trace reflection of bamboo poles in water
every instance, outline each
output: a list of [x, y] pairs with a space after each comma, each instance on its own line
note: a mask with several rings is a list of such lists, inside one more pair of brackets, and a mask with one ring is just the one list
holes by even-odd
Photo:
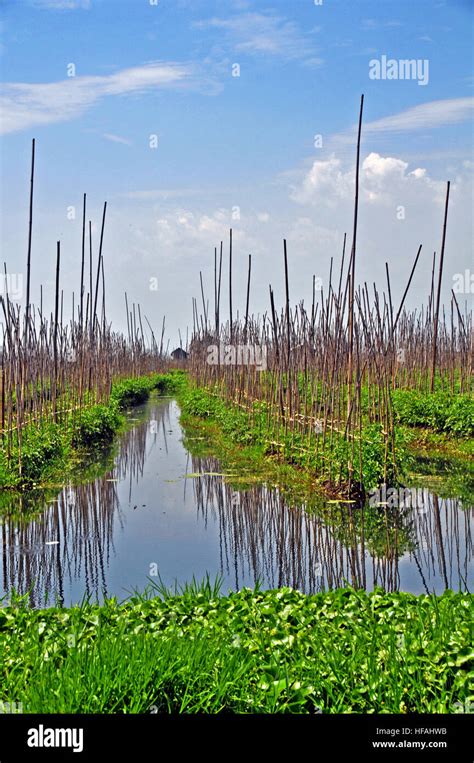
[[[235, 586], [239, 587], [241, 579], [249, 576], [255, 581], [260, 579], [272, 588], [287, 585], [307, 591], [312, 591], [343, 586], [347, 580], [356, 587], [362, 587], [365, 570], [365, 556], [357, 555], [357, 546], [353, 542], [347, 548], [337, 540], [331, 529], [315, 517], [304, 512], [301, 507], [291, 508], [286, 505], [278, 491], [270, 490], [262, 485], [238, 494], [218, 477], [206, 476], [194, 482], [198, 509], [206, 522], [208, 513], [218, 521], [222, 558], [222, 571], [230, 575], [231, 566], [234, 570]], [[218, 472], [218, 463], [211, 459], [193, 459], [193, 471]]]
[[[115, 478], [121, 481], [127, 478], [129, 482], [129, 496], [130, 498], [133, 483], [138, 483], [143, 476], [145, 464], [152, 449], [157, 445], [160, 428], [164, 444], [167, 452], [166, 426], [170, 427], [170, 401], [157, 402], [153, 401], [147, 405], [147, 418], [138, 423], [123, 434], [121, 438], [121, 445], [115, 468]], [[147, 435], [151, 432], [151, 447], [147, 453]], [[154, 424], [154, 432], [151, 428], [152, 423]]]
[[433, 510], [435, 523], [436, 537], [436, 542], [438, 550], [438, 554], [441, 564], [444, 583], [446, 588], [449, 587], [446, 570], [446, 564], [442, 534], [439, 501], [438, 496], [434, 495], [433, 498]]
[[[363, 546], [355, 522], [350, 520], [350, 507], [341, 510], [349, 520], [344, 537], [317, 515], [307, 513], [302, 506], [290, 507], [278, 492], [262, 486], [255, 486], [239, 493], [217, 476], [205, 475], [193, 482], [198, 510], [206, 524], [209, 517], [218, 522], [222, 573], [228, 575], [233, 571], [233, 584], [238, 588], [244, 579], [260, 580], [270, 587], [291, 586], [307, 592], [341, 587], [348, 583], [357, 588], [380, 586], [389, 591], [400, 589], [400, 556], [403, 552], [398, 545], [402, 527], [396, 529], [391, 541], [387, 531], [387, 542], [382, 555], [369, 554], [367, 537]], [[424, 512], [414, 508], [403, 514], [402, 522], [411, 529], [414, 548], [413, 556], [424, 586], [436, 583], [438, 589], [443, 587], [466, 588], [468, 564], [473, 554], [470, 516], [468, 511], [460, 511], [458, 502], [453, 499], [440, 500], [424, 491]], [[193, 458], [193, 472], [219, 472], [219, 463], [212, 458]], [[464, 526], [460, 532], [460, 516]]]
[[417, 544], [416, 555], [422, 567], [427, 589], [431, 580], [439, 575], [442, 579], [445, 587], [457, 590], [459, 586], [464, 589], [468, 589], [468, 565], [474, 554], [472, 527], [473, 509], [459, 510], [459, 502], [454, 499], [442, 499], [424, 490], [423, 499], [425, 506], [423, 511], [414, 512], [414, 526], [416, 530]]
[[[126, 479], [137, 482], [142, 475], [147, 456], [146, 447], [149, 421], [146, 419], [122, 435], [114, 469], [92, 482], [63, 489], [56, 500], [48, 504], [40, 516], [29, 522], [6, 516], [0, 526], [2, 557], [3, 589], [7, 591], [30, 592], [31, 606], [39, 606], [47, 600], [56, 597], [62, 604], [65, 600], [65, 583], [84, 578], [84, 595], [96, 598], [107, 593], [107, 571], [113, 546], [114, 521], [116, 517], [122, 521], [115, 481]], [[150, 417], [164, 426], [169, 419], [169, 404], [150, 404]]]
[[16, 590], [21, 593], [30, 592], [30, 602], [32, 606], [40, 606], [48, 598], [57, 598], [62, 604], [65, 594], [65, 578], [70, 581], [83, 575], [85, 582], [85, 595], [90, 596], [107, 591], [106, 570], [110, 555], [114, 515], [117, 505], [117, 497], [114, 483], [102, 478], [91, 483], [63, 489], [56, 500], [45, 509], [40, 517], [29, 522], [6, 518], [0, 526], [3, 556], [3, 587], [5, 591]]

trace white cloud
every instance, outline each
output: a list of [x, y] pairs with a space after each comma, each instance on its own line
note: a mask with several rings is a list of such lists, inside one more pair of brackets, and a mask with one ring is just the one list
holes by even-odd
[[417, 178], [425, 177], [426, 175], [426, 169], [422, 168], [418, 168], [409, 173], [409, 174]]
[[371, 134], [383, 132], [404, 132], [443, 126], [462, 122], [471, 118], [474, 107], [474, 97], [465, 97], [461, 98], [437, 100], [413, 107], [396, 114], [363, 125], [364, 134]]
[[133, 145], [131, 141], [127, 139], [117, 135], [109, 133], [105, 133], [101, 136], [103, 137], [109, 141], [118, 143], [130, 146]]
[[391, 157], [383, 157], [376, 153], [372, 152], [363, 160], [362, 170], [366, 178], [385, 180], [388, 176], [404, 177], [408, 164], [402, 160]]
[[192, 196], [202, 196], [202, 189], [197, 189], [185, 188], [181, 189], [160, 189], [138, 190], [117, 194], [117, 196], [124, 198], [140, 200], [166, 200], [176, 198], [180, 198]]
[[51, 83], [7, 83], [3, 86], [0, 96], [0, 107], [2, 114], [0, 133], [8, 133], [52, 123], [71, 120], [81, 115], [96, 102], [105, 97], [147, 92], [157, 88], [179, 87], [190, 81], [192, 71], [189, 66], [172, 63], [157, 63], [121, 70], [109, 76], [78, 76]]
[[201, 256], [207, 255], [220, 240], [227, 240], [230, 228], [232, 227], [234, 241], [238, 243], [246, 238], [241, 225], [232, 219], [231, 210], [220, 207], [209, 213], [202, 213], [181, 208], [169, 209], [163, 214], [156, 218], [153, 237], [160, 250], [185, 253], [194, 251], [201, 252]]
[[361, 28], [366, 31], [377, 30], [383, 28], [389, 29], [392, 28], [397, 28], [403, 26], [402, 22], [395, 20], [385, 22], [374, 19], [364, 19], [361, 23]]
[[[440, 202], [443, 196], [444, 183], [432, 180], [424, 168], [417, 168], [407, 173], [408, 163], [399, 158], [391, 157], [384, 157], [372, 151], [362, 161], [360, 175], [360, 188], [362, 197], [365, 202], [372, 204], [392, 205], [394, 209], [408, 198], [413, 201], [417, 195], [424, 194], [427, 201]], [[332, 155], [329, 159], [314, 161], [311, 168], [305, 175], [299, 185], [293, 186], [291, 192], [291, 198], [301, 204], [316, 205], [320, 207], [335, 208], [341, 204], [352, 200], [354, 193], [354, 171], [352, 167], [344, 169], [341, 160]]]
[[33, 0], [33, 7], [50, 10], [62, 10], [89, 9], [91, 6], [91, 0]]
[[[236, 53], [273, 56], [288, 60], [300, 60], [306, 65], [316, 67], [321, 65], [323, 61], [318, 55], [310, 36], [303, 34], [296, 23], [272, 13], [249, 12], [228, 18], [213, 18], [194, 23], [197, 28], [212, 28], [223, 32]], [[313, 27], [311, 34], [317, 30]]]
[[[452, 124], [458, 124], [472, 119], [474, 108], [474, 96], [451, 99], [446, 99], [428, 102], [370, 122], [363, 122], [362, 129], [362, 141], [369, 137], [390, 134], [399, 134], [439, 128]], [[339, 152], [343, 146], [355, 146], [357, 130], [354, 124], [351, 128], [328, 138], [327, 147], [331, 150]]]
[[[159, 189], [131, 191], [109, 200], [104, 251], [108, 296], [108, 315], [114, 326], [124, 329], [123, 289], [127, 290], [129, 301], [137, 301], [158, 332], [162, 316], [166, 314], [167, 334], [180, 326], [184, 334], [191, 319], [192, 297], [200, 297], [199, 270], [203, 272], [205, 294], [213, 310], [214, 247], [224, 241], [223, 284], [227, 283], [229, 228], [233, 227], [235, 292], [234, 311], [245, 309], [248, 253], [252, 254], [251, 311], [262, 313], [268, 309], [268, 282], [272, 282], [278, 306], [285, 302], [282, 238], [288, 241], [292, 304], [304, 298], [306, 306], [311, 303], [312, 275], [322, 278], [326, 294], [330, 257], [334, 257], [334, 274], [338, 274], [344, 231], [348, 234], [346, 251], [350, 251], [354, 192], [352, 165], [333, 156], [331, 164], [314, 172], [322, 192], [306, 200], [306, 207], [288, 203], [287, 191], [275, 186], [270, 194], [265, 188], [247, 200], [240, 221], [232, 220], [232, 204], [222, 205], [222, 188], [215, 187], [212, 194], [206, 189], [187, 201], [178, 197], [196, 189]], [[407, 299], [411, 307], [418, 307], [430, 292], [432, 252], [440, 249], [445, 183], [431, 177], [418, 162], [407, 162], [403, 156], [362, 154], [357, 274], [359, 283], [385, 285], [385, 261], [389, 262], [394, 304], [398, 304], [420, 242], [424, 249]], [[453, 273], [462, 272], [471, 264], [470, 175], [474, 169], [468, 161], [450, 176], [453, 182], [449, 214], [443, 299], [449, 300]], [[79, 283], [80, 263], [76, 255], [81, 233], [80, 214], [74, 222], [65, 222], [62, 208], [37, 216], [35, 231], [35, 251], [54, 251], [56, 236], [63, 241], [64, 268], [70, 284]], [[23, 257], [16, 244], [23, 209], [13, 204], [11, 217], [5, 220], [5, 251], [11, 253], [9, 272], [21, 272]], [[39, 299], [37, 284], [45, 283], [45, 300], [54, 300], [54, 273], [50, 256], [36, 258], [34, 301]], [[93, 241], [98, 242], [101, 207], [95, 215], [99, 230], [94, 227]], [[150, 291], [149, 278], [158, 277], [159, 292]], [[228, 316], [227, 289], [223, 287], [223, 314]], [[405, 220], [397, 219], [397, 206], [405, 206]], [[270, 214], [271, 226], [259, 219], [262, 214]]]
[[333, 155], [328, 159], [315, 161], [299, 187], [293, 187], [290, 198], [302, 204], [323, 203], [329, 206], [336, 206], [339, 200], [348, 196], [353, 185], [352, 171], [343, 172], [341, 168], [341, 161]]

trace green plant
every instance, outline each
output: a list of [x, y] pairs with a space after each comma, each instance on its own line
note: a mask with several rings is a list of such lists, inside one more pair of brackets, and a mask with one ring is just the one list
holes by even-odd
[[471, 700], [474, 669], [471, 634], [472, 596], [447, 591], [440, 597], [376, 591], [370, 594], [350, 588], [309, 596], [288, 588], [266, 591], [245, 589], [223, 597], [209, 580], [172, 591], [153, 586], [143, 595], [136, 594], [120, 605], [113, 598], [100, 606], [87, 603], [70, 609], [31, 610], [21, 598], [0, 610], [0, 700], [22, 702], [26, 712], [143, 713], [153, 709], [163, 712], [217, 712], [368, 713], [455, 713], [455, 703]]
[[115, 401], [111, 401], [108, 405], [100, 404], [82, 411], [76, 424], [76, 428], [72, 440], [73, 447], [90, 447], [110, 441], [123, 420], [119, 413], [119, 407]]
[[391, 393], [396, 419], [399, 423], [417, 427], [429, 427], [439, 432], [448, 432], [464, 436], [472, 436], [474, 432], [474, 398], [467, 395], [458, 394], [454, 396], [447, 392], [439, 391], [432, 394], [423, 393], [413, 390], [396, 390]]
[[173, 371], [167, 374], [155, 374], [129, 379], [123, 379], [114, 384], [108, 401], [100, 404], [93, 403], [93, 392], [89, 391], [85, 393], [83, 401], [84, 406], [78, 414], [67, 395], [59, 400], [55, 414], [58, 422], [44, 419], [38, 424], [30, 423], [22, 428], [21, 443], [15, 431], [9, 450], [3, 447], [0, 451], [0, 488], [28, 490], [39, 487], [50, 479], [63, 482], [73, 473], [79, 450], [86, 449], [90, 451], [94, 448], [111, 442], [124, 421], [121, 411], [128, 407], [144, 402], [152, 390], [165, 394], [181, 388], [185, 382], [185, 375], [180, 371]]

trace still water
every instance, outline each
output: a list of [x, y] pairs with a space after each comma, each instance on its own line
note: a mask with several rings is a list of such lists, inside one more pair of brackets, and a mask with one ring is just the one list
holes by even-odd
[[113, 468], [89, 483], [63, 489], [55, 498], [35, 506], [34, 519], [27, 520], [21, 497], [11, 498], [0, 514], [0, 597], [12, 591], [29, 592], [32, 606], [60, 603], [67, 605], [81, 601], [86, 596], [99, 601], [105, 596], [124, 598], [136, 589], [143, 590], [151, 579], [170, 586], [206, 576], [223, 578], [223, 591], [254, 585], [258, 580], [263, 588], [290, 586], [306, 592], [316, 592], [349, 584], [370, 590], [375, 586], [417, 593], [472, 589], [474, 580], [473, 509], [424, 491], [423, 510], [387, 512], [377, 508], [364, 515], [364, 527], [361, 533], [361, 511], [350, 521], [348, 504], [325, 505], [326, 511], [306, 511], [304, 506], [287, 503], [278, 490], [259, 485], [240, 491], [223, 478], [218, 460], [193, 456], [184, 446], [177, 403], [169, 398], [156, 398], [129, 414], [133, 425], [121, 436]]

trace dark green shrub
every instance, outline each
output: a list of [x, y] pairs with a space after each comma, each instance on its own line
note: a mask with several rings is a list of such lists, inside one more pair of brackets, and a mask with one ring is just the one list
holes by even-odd
[[73, 446], [84, 446], [88, 447], [110, 441], [120, 424], [121, 420], [117, 404], [112, 403], [109, 405], [96, 405], [89, 409], [82, 411], [72, 441]]
[[[40, 430], [36, 429], [25, 430], [23, 437], [21, 457], [21, 472], [23, 480], [27, 482], [33, 482], [39, 479], [47, 466], [62, 455], [63, 446], [58, 425], [51, 423], [43, 426]], [[18, 459], [17, 452], [13, 454], [13, 461]]]
[[474, 399], [466, 395], [454, 395], [442, 391], [431, 394], [410, 390], [395, 390], [392, 394], [393, 403], [396, 419], [400, 423], [410, 426], [428, 427], [440, 432], [449, 432], [465, 436], [474, 435]]
[[151, 388], [151, 380], [147, 377], [141, 377], [139, 378], [123, 380], [113, 385], [110, 399], [111, 403], [115, 402], [120, 410], [122, 410], [133, 405], [137, 405], [144, 402], [148, 399]]

